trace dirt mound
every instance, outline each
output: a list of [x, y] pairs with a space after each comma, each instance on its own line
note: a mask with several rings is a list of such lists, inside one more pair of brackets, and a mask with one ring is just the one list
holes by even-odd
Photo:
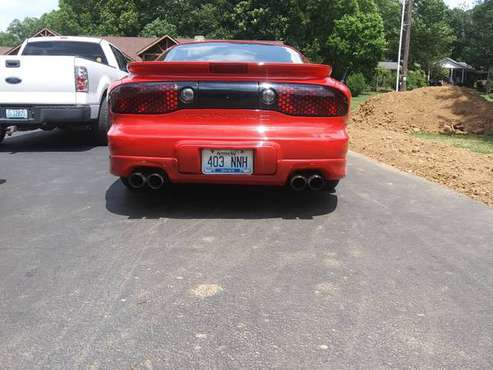
[[493, 207], [493, 155], [485, 155], [458, 148], [444, 143], [419, 139], [411, 133], [415, 131], [440, 132], [455, 132], [486, 133], [493, 132], [493, 104], [484, 100], [472, 90], [453, 87], [430, 87], [403, 93], [388, 93], [373, 97], [361, 105], [353, 115], [349, 127], [351, 149], [406, 171], [445, 185]]
[[455, 133], [472, 133], [476, 134], [493, 133], [493, 105], [479, 96], [475, 90], [451, 86], [445, 87], [428, 87], [402, 93], [393, 92], [379, 95], [371, 98], [360, 106], [358, 110], [352, 117], [352, 124], [357, 127], [366, 128], [377, 128], [400, 132], [410, 132], [417, 131]]

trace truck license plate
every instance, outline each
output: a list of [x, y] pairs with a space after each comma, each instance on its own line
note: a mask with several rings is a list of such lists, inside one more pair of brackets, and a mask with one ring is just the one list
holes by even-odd
[[202, 149], [202, 174], [220, 174], [243, 175], [249, 175], [253, 173], [253, 150], [228, 150]]
[[28, 110], [26, 109], [6, 109], [6, 118], [9, 119], [27, 119], [28, 117]]

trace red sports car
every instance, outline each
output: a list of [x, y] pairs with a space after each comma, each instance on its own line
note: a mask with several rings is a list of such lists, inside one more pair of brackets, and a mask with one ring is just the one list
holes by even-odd
[[309, 63], [296, 49], [277, 43], [228, 41], [203, 41], [175, 46], [167, 51], [160, 62], [134, 62], [129, 65], [130, 75], [112, 86], [109, 98], [112, 125], [108, 135], [111, 165], [111, 171], [130, 189], [150, 188], [156, 190], [167, 184], [198, 183], [288, 186], [297, 191], [308, 189], [334, 191], [339, 179], [345, 176], [348, 141], [346, 126], [351, 96], [347, 86], [329, 77], [332, 71], [329, 66]]

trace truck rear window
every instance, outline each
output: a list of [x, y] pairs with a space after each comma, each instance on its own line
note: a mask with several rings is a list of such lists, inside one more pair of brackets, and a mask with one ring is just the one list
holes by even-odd
[[96, 43], [83, 42], [67, 41], [34, 41], [27, 44], [24, 49], [22, 55], [31, 56], [73, 56], [86, 59], [100, 63], [107, 64], [107, 60], [100, 45]]

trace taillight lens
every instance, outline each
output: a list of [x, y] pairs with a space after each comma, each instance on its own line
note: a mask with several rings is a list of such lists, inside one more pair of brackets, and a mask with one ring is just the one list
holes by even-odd
[[111, 111], [115, 113], [128, 114], [159, 114], [171, 112], [178, 109], [178, 91], [176, 83], [146, 83], [124, 84], [113, 89], [110, 95], [110, 101]]
[[[257, 85], [250, 82], [210, 83], [178, 81], [176, 82], [147, 82], [122, 84], [114, 88], [110, 94], [110, 105], [112, 113], [129, 114], [160, 114], [172, 112], [180, 109], [207, 108], [235, 108], [272, 110], [295, 116], [329, 117], [344, 116], [348, 113], [348, 99], [344, 93], [336, 88], [321, 85], [286, 83], [261, 83]], [[248, 95], [243, 96], [238, 93], [248, 91]]]
[[86, 67], [76, 66], [74, 71], [75, 77], [75, 84], [76, 92], [88, 92], [89, 88], [89, 82], [87, 69]]
[[288, 115], [303, 116], [329, 117], [346, 115], [348, 111], [348, 101], [346, 96], [342, 93], [329, 87], [317, 85], [291, 84], [277, 84], [271, 86], [277, 93], [278, 97], [277, 106], [279, 111]]

